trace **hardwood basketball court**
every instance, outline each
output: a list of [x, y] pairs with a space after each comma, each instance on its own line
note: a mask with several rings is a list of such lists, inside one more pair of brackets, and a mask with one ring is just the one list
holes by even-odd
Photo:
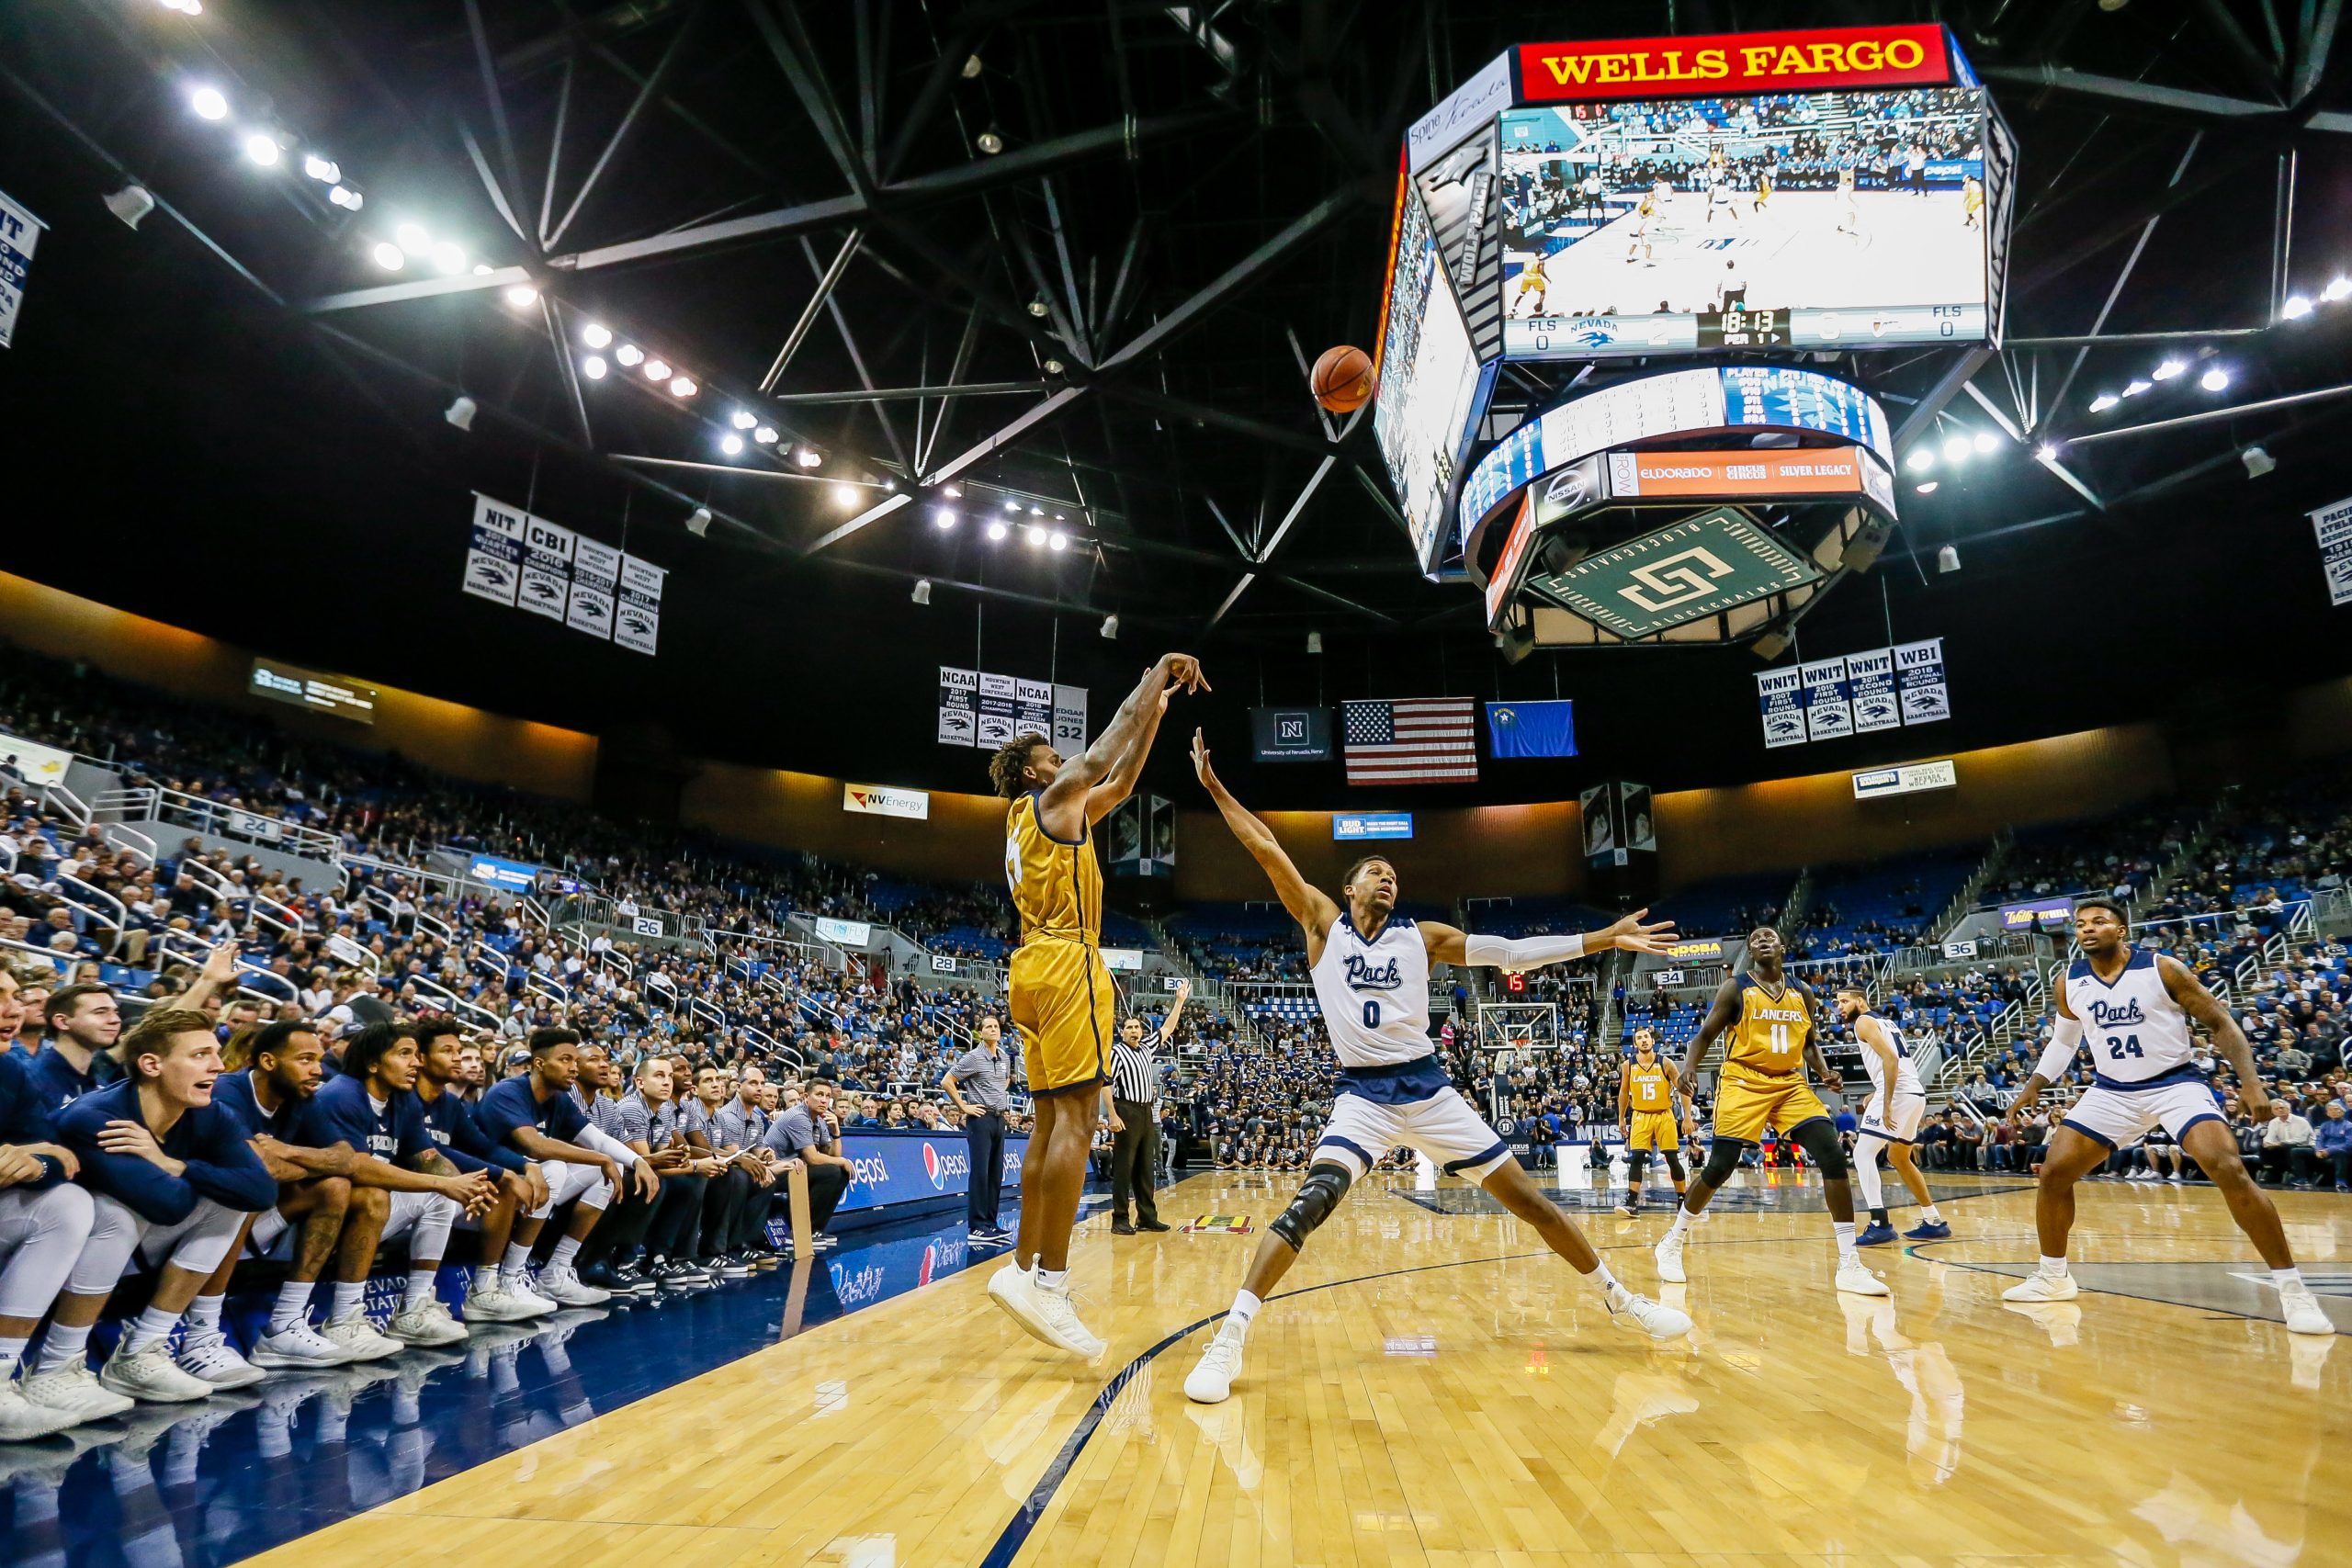
[[[2098, 1184], [2083, 1188], [2074, 1256], [2086, 1292], [2073, 1307], [2005, 1308], [1998, 1292], [2034, 1259], [2030, 1187], [1984, 1179], [1977, 1195], [1946, 1200], [1955, 1241], [1868, 1254], [1894, 1288], [1891, 1303], [1838, 1296], [1828, 1287], [1834, 1256], [1815, 1188], [1745, 1172], [1689, 1249], [1690, 1339], [1664, 1347], [1613, 1326], [1585, 1283], [1508, 1220], [1471, 1189], [1363, 1183], [1322, 1232], [1257, 1323], [1233, 1400], [1216, 1408], [1189, 1404], [1181, 1383], [1258, 1237], [1181, 1233], [1114, 1239], [1095, 1219], [1073, 1261], [1089, 1321], [1111, 1346], [1094, 1369], [1053, 1357], [986, 1301], [987, 1263], [833, 1322], [257, 1558], [272, 1565], [445, 1561], [678, 1565], [1375, 1565], [1491, 1568], [1611, 1559], [1635, 1563], [1907, 1562], [2332, 1563], [2351, 1561], [2352, 1365], [2329, 1340], [2288, 1336], [2253, 1255], [2210, 1190]], [[2338, 1326], [2352, 1327], [2352, 1214], [2321, 1195], [2278, 1193], [2292, 1242]], [[1167, 1216], [1240, 1213], [1262, 1228], [1295, 1179], [1219, 1173], [1191, 1177], [1163, 1197]], [[1634, 1220], [1587, 1213], [1582, 1223], [1630, 1285], [1657, 1292], [1647, 1248], [1667, 1224], [1659, 1209]]]

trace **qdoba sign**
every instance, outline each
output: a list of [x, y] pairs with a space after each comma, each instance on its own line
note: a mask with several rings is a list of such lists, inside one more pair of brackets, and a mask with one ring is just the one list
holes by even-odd
[[1643, 96], [1816, 90], [1832, 87], [1872, 87], [1948, 83], [1951, 76], [1941, 31], [1932, 25], [1800, 30], [1520, 46], [1521, 101], [1532, 103], [1580, 99], [1614, 99]]

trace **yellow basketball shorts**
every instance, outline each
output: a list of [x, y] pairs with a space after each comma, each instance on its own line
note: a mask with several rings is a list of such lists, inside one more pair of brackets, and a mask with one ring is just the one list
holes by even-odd
[[1628, 1151], [1679, 1151], [1679, 1125], [1673, 1111], [1636, 1111], [1632, 1112], [1628, 1134]]
[[1109, 971], [1096, 949], [1084, 943], [1051, 938], [1034, 938], [1014, 952], [1010, 964], [1010, 1015], [1021, 1040], [1031, 1093], [1044, 1094], [1098, 1086], [1108, 1081], [1114, 1031], [1116, 997]]
[[1726, 1068], [1719, 1083], [1713, 1124], [1716, 1136], [1759, 1144], [1768, 1123], [1784, 1136], [1802, 1122], [1829, 1114], [1800, 1072], [1779, 1075], [1747, 1073]]

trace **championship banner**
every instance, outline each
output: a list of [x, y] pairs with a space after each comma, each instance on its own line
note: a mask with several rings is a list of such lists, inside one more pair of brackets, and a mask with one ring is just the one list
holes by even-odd
[[1897, 645], [1893, 649], [1900, 685], [1903, 722], [1909, 726], [1950, 719], [1951, 711], [1941, 637], [1917, 642]]
[[1014, 733], [1052, 736], [1054, 689], [1050, 682], [1014, 678]]
[[1052, 688], [1052, 726], [1050, 733], [1055, 749], [1066, 756], [1075, 755], [1083, 750], [1087, 743], [1088, 688], [1056, 684]]
[[463, 592], [510, 606], [516, 604], [522, 562], [526, 513], [476, 491], [476, 506], [462, 584]]
[[977, 744], [977, 695], [978, 675], [975, 671], [942, 666], [939, 671], [938, 743], [969, 747]]
[[1846, 677], [1847, 662], [1843, 656], [1801, 664], [1804, 693], [1808, 739], [1815, 741], [1848, 737], [1854, 730]]
[[613, 635], [616, 592], [622, 552], [582, 536], [576, 540], [571, 594], [565, 623], [572, 628], [609, 641]]
[[1803, 667], [1792, 666], [1783, 669], [1758, 672], [1756, 678], [1766, 747], [1778, 748], [1804, 742], [1806, 736]]
[[1011, 676], [981, 671], [978, 675], [978, 743], [981, 748], [993, 750], [1011, 742], [1016, 736], [1016, 702], [1017, 682]]
[[621, 557], [614, 641], [622, 647], [650, 656], [657, 651], [661, 603], [667, 570], [626, 553]]
[[1846, 656], [1847, 675], [1854, 732], [1862, 733], [1898, 728], [1902, 722], [1900, 705], [1896, 695], [1892, 649], [1881, 649]]
[[577, 536], [572, 531], [527, 513], [524, 517], [525, 527], [518, 606], [527, 612], [559, 621], [566, 619]]
[[39, 235], [47, 225], [6, 195], [0, 192], [0, 348], [11, 345], [14, 324], [22, 302], [31, 258]]
[[2309, 513], [2313, 525], [2331, 604], [2339, 607], [2352, 603], [2352, 498]]

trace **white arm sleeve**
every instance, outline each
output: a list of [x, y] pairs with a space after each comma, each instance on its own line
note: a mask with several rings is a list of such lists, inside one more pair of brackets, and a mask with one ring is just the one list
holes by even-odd
[[1584, 937], [1575, 934], [1510, 939], [1480, 934], [1467, 934], [1464, 939], [1465, 955], [1472, 964], [1519, 971], [1577, 959], [1585, 953]]
[[2035, 1072], [2046, 1083], [2061, 1082], [2082, 1041], [2084, 1032], [2080, 1020], [2061, 1016], [2055, 1020], [2052, 1038], [2036, 1066]]
[[606, 1155], [626, 1167], [643, 1157], [626, 1144], [591, 1125], [582, 1128], [575, 1142], [581, 1145]]

